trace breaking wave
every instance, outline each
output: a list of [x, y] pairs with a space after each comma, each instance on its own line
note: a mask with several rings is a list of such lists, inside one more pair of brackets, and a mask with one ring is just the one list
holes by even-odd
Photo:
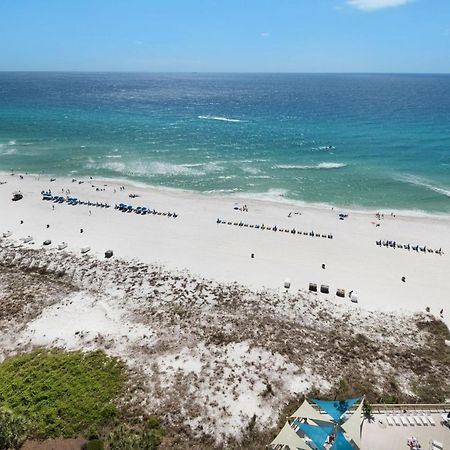
[[223, 170], [221, 167], [213, 163], [209, 163], [196, 165], [184, 164], [176, 164], [161, 162], [134, 162], [110, 161], [98, 163], [91, 160], [88, 163], [86, 167], [89, 169], [99, 169], [108, 170], [122, 174], [134, 176], [202, 176], [212, 172], [219, 172]]
[[399, 175], [394, 178], [398, 181], [421, 187], [450, 198], [450, 188], [441, 186], [434, 184], [423, 178], [413, 175], [407, 174], [405, 175]]
[[218, 116], [211, 116], [209, 115], [205, 116], [201, 115], [197, 117], [200, 119], [207, 120], [214, 120], [219, 121], [237, 123], [242, 121], [238, 119], [236, 119], [229, 118]]
[[290, 170], [297, 169], [301, 170], [312, 169], [336, 169], [345, 167], [349, 166], [347, 164], [343, 163], [322, 162], [316, 165], [276, 165], [272, 167], [275, 169], [292, 169]]
[[12, 148], [4, 149], [4, 146], [2, 145], [0, 145], [0, 156], [4, 156], [16, 154], [17, 151], [16, 148]]

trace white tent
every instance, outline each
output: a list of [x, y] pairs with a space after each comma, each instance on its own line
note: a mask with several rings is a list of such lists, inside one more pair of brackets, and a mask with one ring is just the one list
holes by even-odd
[[344, 431], [349, 439], [352, 440], [359, 450], [361, 447], [361, 427], [363, 419], [362, 418], [362, 412], [364, 400], [363, 398], [355, 411], [346, 422], [344, 422], [341, 426]]
[[310, 447], [308, 447], [305, 440], [299, 437], [287, 421], [286, 423], [280, 432], [272, 442], [270, 445], [273, 447], [280, 445], [284, 448], [286, 447], [292, 450], [310, 450]]
[[331, 422], [331, 417], [327, 414], [322, 414], [318, 411], [305, 399], [301, 406], [289, 417], [301, 419], [302, 418], [321, 421], [326, 422]]

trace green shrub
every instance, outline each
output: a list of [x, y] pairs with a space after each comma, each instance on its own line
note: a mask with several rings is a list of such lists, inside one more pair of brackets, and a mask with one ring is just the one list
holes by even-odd
[[116, 428], [110, 435], [108, 441], [110, 450], [154, 450], [158, 449], [164, 435], [164, 431], [156, 417], [152, 416], [145, 422], [143, 429], [136, 430], [122, 425]]
[[0, 408], [0, 450], [19, 449], [26, 439], [28, 432], [28, 422], [22, 417], [16, 416], [10, 411]]
[[102, 440], [98, 439], [92, 439], [94, 440], [90, 440], [85, 444], [83, 446], [83, 450], [103, 450], [104, 448], [104, 444]]
[[66, 352], [59, 350], [39, 350], [7, 358], [0, 366], [0, 405], [7, 408], [29, 420], [33, 436], [43, 438], [60, 436], [65, 437], [73, 437], [106, 424], [116, 413], [116, 408], [113, 402], [120, 392], [123, 383], [122, 366], [116, 359], [110, 358], [100, 351], [83, 353], [79, 351], [73, 352]]

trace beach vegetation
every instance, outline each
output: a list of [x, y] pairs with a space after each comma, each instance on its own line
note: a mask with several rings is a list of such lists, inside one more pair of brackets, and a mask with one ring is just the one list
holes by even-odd
[[16, 415], [11, 411], [0, 407], [0, 450], [19, 449], [27, 438], [29, 430], [29, 425], [27, 420], [23, 417]]
[[115, 417], [117, 408], [115, 401], [121, 391], [124, 380], [121, 363], [117, 359], [109, 357], [101, 351], [89, 352], [74, 351], [70, 352], [54, 349], [48, 350], [40, 349], [29, 353], [23, 353], [6, 359], [0, 366], [0, 406], [11, 410], [14, 414], [22, 416], [29, 422], [31, 435], [38, 438], [59, 437], [75, 437], [85, 433], [87, 429], [98, 428], [107, 424]]
[[145, 423], [143, 427], [139, 429], [133, 428], [123, 425], [118, 426], [109, 436], [108, 442], [109, 442], [109, 450], [154, 450], [158, 449], [164, 435], [164, 431], [157, 417], [151, 416]]

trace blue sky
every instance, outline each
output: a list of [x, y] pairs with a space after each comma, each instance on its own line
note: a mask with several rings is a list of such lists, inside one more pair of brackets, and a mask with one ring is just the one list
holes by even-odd
[[450, 0], [0, 0], [0, 70], [183, 71], [242, 72], [429, 72], [450, 73]]

